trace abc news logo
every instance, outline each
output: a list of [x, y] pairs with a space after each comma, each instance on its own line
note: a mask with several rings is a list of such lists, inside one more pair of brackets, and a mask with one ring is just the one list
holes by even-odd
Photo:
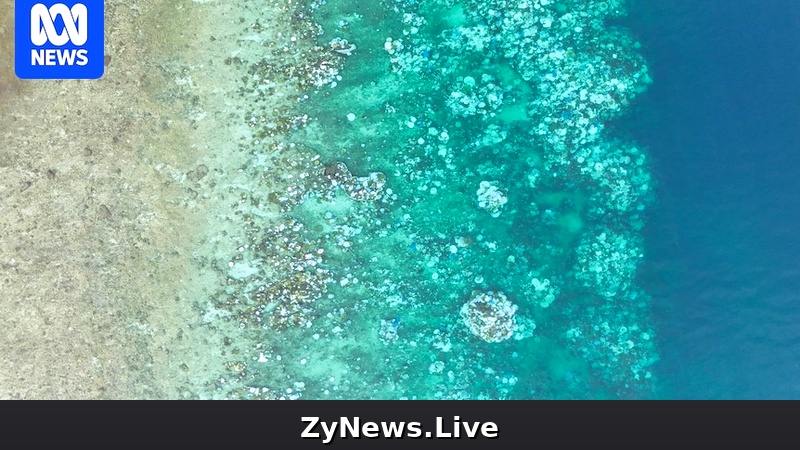
[[[82, 46], [87, 42], [88, 38], [87, 8], [83, 3], [78, 3], [69, 8], [64, 3], [57, 3], [48, 8], [39, 2], [33, 6], [30, 13], [31, 19], [31, 41], [33, 45], [41, 47], [48, 43], [60, 47], [70, 42], [76, 46]], [[84, 49], [31, 49], [31, 65], [74, 65], [85, 66], [88, 62], [88, 51]], [[64, 25], [62, 33], [57, 33], [54, 21], [56, 18], [61, 18]]]
[[18, 77], [23, 78], [69, 79], [86, 78], [99, 78], [103, 73], [103, 47], [104, 43], [103, 28], [103, 0], [83, 0], [79, 2], [46, 2], [39, 0], [17, 0], [15, 4], [16, 24], [16, 56], [15, 67]]

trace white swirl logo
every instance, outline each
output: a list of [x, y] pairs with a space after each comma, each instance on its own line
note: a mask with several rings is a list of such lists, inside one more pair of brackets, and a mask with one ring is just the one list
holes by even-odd
[[[62, 3], [53, 4], [49, 9], [44, 4], [38, 3], [31, 8], [31, 42], [38, 47], [50, 42], [54, 46], [62, 46], [69, 42], [77, 46], [82, 46], [87, 42], [88, 36], [87, 9], [83, 3], [76, 3], [71, 9]], [[61, 33], [57, 33], [54, 23], [59, 15], [65, 25]]]

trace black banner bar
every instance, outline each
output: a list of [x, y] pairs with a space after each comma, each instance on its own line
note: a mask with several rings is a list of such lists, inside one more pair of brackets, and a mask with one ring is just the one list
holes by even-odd
[[483, 402], [375, 401], [221, 402], [133, 401], [67, 402], [4, 402], [0, 408], [4, 441], [19, 443], [87, 443], [118, 445], [122, 443], [185, 445], [192, 443], [223, 445], [255, 444], [261, 448], [376, 448], [419, 448], [485, 448], [496, 445], [524, 445], [528, 447], [613, 444], [618, 445], [756, 443], [760, 445], [797, 443], [800, 406], [797, 402], [613, 402], [501, 401]]

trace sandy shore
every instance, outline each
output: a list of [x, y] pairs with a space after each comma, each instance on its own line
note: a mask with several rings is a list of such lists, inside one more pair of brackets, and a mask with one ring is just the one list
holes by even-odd
[[[213, 260], [215, 250], [222, 259], [241, 223], [226, 216], [232, 191], [225, 186], [236, 181], [236, 170], [252, 157], [237, 148], [250, 139], [241, 105], [235, 94], [240, 68], [229, 59], [242, 48], [237, 37], [255, 17], [263, 24], [282, 21], [277, 6], [238, 1], [236, 8], [215, 2], [150, 0], [106, 2], [106, 55], [111, 56], [103, 79], [75, 81], [18, 81], [13, 72], [13, 14], [0, 17], [0, 299], [0, 398], [180, 398], [208, 396], [208, 383], [235, 351], [220, 329], [202, 318], [208, 299], [223, 279]], [[13, 1], [1, 0], [0, 7], [11, 11]]]

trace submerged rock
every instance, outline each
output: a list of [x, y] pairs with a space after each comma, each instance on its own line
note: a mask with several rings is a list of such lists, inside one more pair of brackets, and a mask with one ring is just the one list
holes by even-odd
[[513, 304], [502, 292], [480, 292], [476, 291], [468, 303], [462, 306], [460, 313], [464, 322], [473, 334], [487, 342], [501, 342], [510, 338], [517, 328], [516, 317], [517, 305]]

